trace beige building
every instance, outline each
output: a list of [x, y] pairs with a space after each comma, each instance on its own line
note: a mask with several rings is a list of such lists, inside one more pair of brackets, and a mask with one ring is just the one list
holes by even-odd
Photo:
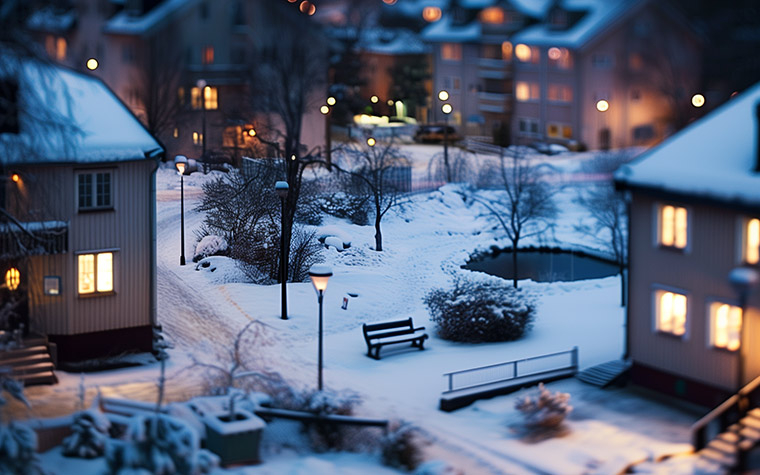
[[4, 277], [3, 301], [22, 301], [10, 326], [24, 323], [27, 330], [47, 336], [57, 346], [59, 360], [69, 361], [120, 353], [129, 350], [150, 351], [152, 347], [152, 328], [156, 321], [155, 171], [164, 153], [163, 147], [101, 81], [70, 70], [42, 65], [26, 64], [16, 75], [3, 78], [5, 82], [15, 84], [19, 109], [15, 129], [7, 127], [0, 131], [0, 155], [4, 172], [2, 208], [9, 214], [0, 223], [0, 271]]
[[646, 0], [575, 0], [530, 2], [523, 0], [459, 0], [452, 2], [449, 12], [430, 25], [422, 36], [435, 45], [434, 62], [434, 90], [446, 89], [450, 94], [454, 120], [470, 135], [491, 135], [507, 123], [512, 143], [546, 142], [600, 148], [648, 145], [659, 141], [698, 115], [691, 103], [692, 96], [700, 92], [697, 83], [700, 71], [699, 41], [680, 15], [665, 2]]
[[749, 286], [745, 305], [740, 291], [729, 282], [729, 274], [739, 267], [744, 272], [758, 271], [760, 243], [760, 119], [757, 115], [760, 86], [755, 86], [615, 173], [616, 183], [631, 192], [629, 305], [628, 310], [628, 353], [632, 363], [632, 382], [713, 408], [738, 388], [760, 376], [760, 288]]

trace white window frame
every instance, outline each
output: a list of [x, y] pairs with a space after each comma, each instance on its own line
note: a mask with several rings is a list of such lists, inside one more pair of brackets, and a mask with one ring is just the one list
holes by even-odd
[[[114, 169], [92, 169], [90, 170], [80, 170], [75, 173], [75, 203], [76, 209], [80, 212], [111, 210], [115, 209], [116, 185], [116, 175]], [[109, 175], [109, 202], [104, 204], [97, 204], [98, 194], [98, 175]], [[80, 182], [82, 176], [90, 176], [90, 195], [91, 201], [89, 205], [81, 203]]]
[[[103, 250], [82, 251], [75, 253], [76, 263], [76, 283], [77, 295], [81, 297], [86, 297], [108, 295], [116, 294], [116, 274], [118, 249], [101, 249]], [[82, 277], [81, 260], [83, 256], [93, 256], [93, 267], [92, 274], [93, 284], [93, 289], [83, 291], [81, 281]], [[110, 288], [106, 287], [101, 287], [101, 282], [97, 273], [102, 272], [99, 256], [106, 254], [110, 254], [110, 272], [111, 276], [110, 283]]]

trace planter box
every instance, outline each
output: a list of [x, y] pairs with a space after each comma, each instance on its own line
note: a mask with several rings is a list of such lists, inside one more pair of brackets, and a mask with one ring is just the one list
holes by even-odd
[[230, 420], [230, 412], [218, 412], [204, 415], [203, 420], [206, 427], [206, 448], [219, 456], [223, 465], [243, 463], [260, 463], [260, 448], [261, 434], [266, 423], [257, 416], [247, 411], [240, 409], [235, 411], [234, 420]]

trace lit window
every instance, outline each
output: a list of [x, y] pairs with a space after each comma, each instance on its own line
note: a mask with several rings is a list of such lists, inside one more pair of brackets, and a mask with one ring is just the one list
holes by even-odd
[[6, 271], [5, 276], [5, 285], [9, 290], [14, 291], [19, 287], [20, 283], [20, 273], [18, 269], [13, 267]]
[[441, 57], [443, 60], [456, 61], [460, 61], [462, 58], [462, 45], [457, 43], [443, 43], [441, 47]]
[[547, 96], [548, 100], [552, 101], [561, 102], [572, 102], [572, 89], [569, 85], [553, 84], [549, 84], [547, 92]]
[[113, 207], [113, 197], [112, 176], [112, 172], [94, 172], [92, 173], [81, 173], [77, 175], [78, 208], [81, 210], [104, 209], [109, 209]]
[[194, 145], [202, 145], [203, 135], [197, 132], [193, 132], [192, 136]]
[[757, 264], [760, 260], [760, 219], [753, 218], [746, 220], [743, 227], [744, 229], [743, 246], [744, 254], [743, 259], [745, 263], [752, 264]]
[[718, 348], [724, 348], [733, 351], [737, 350], [740, 346], [741, 341], [742, 309], [739, 307], [726, 304], [719, 302], [712, 302], [709, 307], [711, 327], [711, 345]]
[[561, 138], [568, 139], [572, 138], [572, 127], [566, 125], [555, 123], [548, 123], [547, 126], [547, 136], [554, 138]]
[[442, 13], [440, 8], [432, 6], [428, 6], [423, 9], [422, 15], [424, 20], [428, 22], [432, 22], [437, 21], [441, 18]]
[[61, 291], [61, 280], [59, 276], [43, 276], [43, 289], [45, 295], [54, 296], [60, 295]]
[[101, 252], [103, 253], [82, 254], [78, 255], [78, 290], [79, 294], [88, 294], [110, 292], [114, 291], [113, 280], [113, 252]]
[[213, 46], [208, 45], [202, 48], [202, 63], [205, 65], [213, 64], [214, 62], [214, 50]]
[[549, 66], [559, 69], [570, 69], [572, 66], [572, 56], [570, 52], [567, 48], [561, 47], [553, 47], [548, 50], [547, 54], [549, 59]]
[[684, 295], [667, 291], [659, 290], [655, 292], [656, 304], [656, 326], [658, 331], [675, 335], [680, 336], [685, 334], [685, 328], [687, 313], [687, 297]]
[[180, 106], [184, 106], [185, 104], [186, 99], [185, 95], [185, 91], [184, 87], [179, 87], [177, 93], [178, 101]]
[[193, 109], [200, 109], [204, 108], [210, 110], [214, 110], [218, 108], [218, 88], [210, 86], [205, 86], [203, 89], [203, 100], [201, 97], [201, 89], [197, 87], [191, 88], [191, 105]]
[[515, 96], [518, 101], [522, 101], [539, 100], [539, 87], [538, 83], [531, 82], [517, 81], [515, 88]]
[[497, 7], [491, 7], [484, 9], [481, 13], [481, 21], [485, 23], [494, 24], [503, 24], [505, 17], [504, 12], [501, 8]]
[[659, 219], [659, 244], [680, 249], [684, 249], [687, 245], [688, 219], [688, 214], [686, 208], [667, 205], [660, 206]]
[[56, 58], [58, 61], [62, 61], [66, 59], [67, 47], [67, 43], [64, 37], [58, 37], [56, 41]]
[[510, 61], [512, 59], [513, 47], [512, 43], [508, 41], [506, 41], [502, 43], [501, 47], [502, 55], [502, 59], [506, 61]]
[[523, 44], [517, 44], [514, 49], [515, 55], [521, 62], [525, 62], [538, 63], [539, 59], [539, 52], [538, 48], [534, 46], [530, 46]]

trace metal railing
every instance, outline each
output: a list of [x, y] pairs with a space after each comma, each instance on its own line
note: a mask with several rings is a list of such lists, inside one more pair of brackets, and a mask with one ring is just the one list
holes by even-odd
[[738, 393], [733, 395], [700, 419], [691, 426], [692, 441], [695, 451], [702, 449], [707, 445], [708, 439], [712, 439], [729, 426], [744, 417], [748, 411], [748, 406], [757, 396], [756, 392], [760, 389], [760, 377], [758, 377], [739, 390]]
[[442, 376], [449, 378], [447, 388], [443, 394], [499, 383], [506, 382], [520, 378], [545, 374], [565, 370], [571, 370], [577, 373], [578, 365], [578, 347], [569, 350], [500, 363], [446, 373]]

